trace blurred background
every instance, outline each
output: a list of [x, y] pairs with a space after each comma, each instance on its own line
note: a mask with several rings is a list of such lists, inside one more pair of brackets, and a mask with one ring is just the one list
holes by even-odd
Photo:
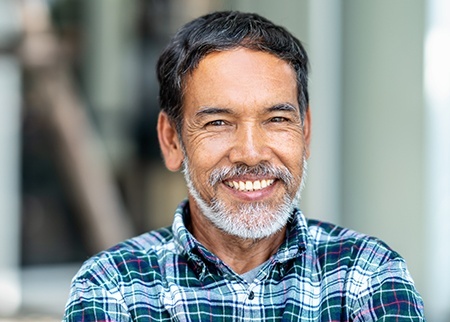
[[312, 154], [309, 163], [308, 180], [301, 207], [307, 216], [333, 222], [383, 239], [405, 258], [418, 288], [424, 298], [428, 321], [450, 321], [450, 6], [446, 0], [376, 0], [369, 1], [347, 0], [147, 0], [0, 0], [0, 321], [24, 320], [60, 320], [69, 291], [70, 280], [85, 259], [97, 252], [133, 235], [171, 224], [173, 212], [186, 192], [181, 174], [168, 172], [163, 165], [155, 134], [158, 86], [155, 75], [155, 62], [171, 35], [185, 22], [211, 11], [228, 9], [257, 12], [286, 27], [303, 41], [311, 60], [310, 90], [313, 124]]

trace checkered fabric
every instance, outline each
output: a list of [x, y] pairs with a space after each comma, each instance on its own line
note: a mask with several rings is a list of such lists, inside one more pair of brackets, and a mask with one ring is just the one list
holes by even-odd
[[422, 300], [415, 287], [402, 257], [377, 239], [333, 225], [313, 220], [306, 220], [299, 209], [295, 211], [289, 223], [285, 241], [276, 253], [261, 268], [251, 283], [247, 282], [195, 239], [185, 227], [184, 222], [189, 216], [189, 205], [185, 200], [177, 209], [172, 227], [147, 233], [129, 240], [88, 260], [73, 279], [71, 290], [63, 321], [258, 321], [424, 321]]

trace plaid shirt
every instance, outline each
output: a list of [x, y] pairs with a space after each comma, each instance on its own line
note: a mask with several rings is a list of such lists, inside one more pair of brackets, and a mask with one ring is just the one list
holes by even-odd
[[296, 210], [288, 227], [286, 240], [276, 253], [261, 268], [252, 283], [248, 283], [197, 241], [184, 226], [183, 218], [189, 215], [188, 204], [184, 201], [177, 210], [172, 227], [151, 232], [129, 240], [88, 260], [73, 279], [70, 297], [67, 303], [64, 321], [159, 321], [163, 320], [184, 321], [406, 321], [424, 321], [422, 300], [415, 287], [403, 259], [379, 240], [329, 224], [305, 219], [300, 211]]

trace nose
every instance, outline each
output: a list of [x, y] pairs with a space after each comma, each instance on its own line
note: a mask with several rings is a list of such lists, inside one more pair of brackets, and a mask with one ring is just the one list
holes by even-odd
[[269, 161], [270, 155], [270, 149], [268, 143], [268, 139], [260, 125], [250, 123], [248, 124], [243, 124], [237, 128], [233, 139], [234, 143], [229, 155], [230, 161], [233, 163], [243, 163], [249, 166], [253, 166], [258, 164], [263, 161]]

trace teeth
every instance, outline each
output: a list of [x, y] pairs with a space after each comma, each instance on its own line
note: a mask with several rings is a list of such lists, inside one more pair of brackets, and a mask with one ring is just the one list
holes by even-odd
[[225, 183], [230, 187], [240, 191], [255, 191], [263, 189], [273, 184], [274, 180], [272, 179], [268, 180], [244, 181], [226, 181]]
[[262, 180], [261, 183], [261, 188], [263, 188], [267, 187], [267, 181], [266, 180]]

